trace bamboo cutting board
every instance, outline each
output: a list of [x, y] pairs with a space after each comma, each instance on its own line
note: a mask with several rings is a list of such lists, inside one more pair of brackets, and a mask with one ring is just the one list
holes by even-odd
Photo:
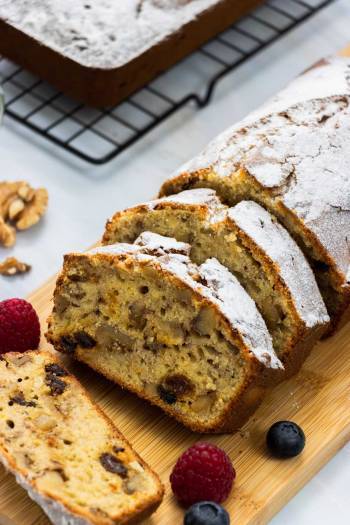
[[[265, 525], [350, 438], [350, 322], [334, 337], [317, 345], [297, 376], [275, 388], [266, 398], [260, 408], [240, 432], [233, 435], [203, 437], [222, 447], [230, 455], [237, 472], [237, 478], [232, 492], [226, 504], [234, 525]], [[188, 431], [156, 409], [97, 375], [86, 367], [72, 363], [70, 367], [95, 399], [132, 443], [135, 448], [161, 477], [166, 487], [166, 496], [158, 511], [143, 525], [181, 525], [183, 521], [183, 510], [178, 507], [171, 494], [169, 483], [169, 474], [179, 455], [201, 437]], [[16, 483], [13, 476], [7, 473], [0, 466], [0, 525], [48, 525], [49, 521], [39, 508]], [[271, 424], [280, 419], [294, 420], [304, 429], [306, 436], [306, 447], [301, 456], [293, 459], [281, 461], [269, 457], [265, 449], [265, 434]], [[46, 319], [52, 307], [50, 300], [54, 285], [54, 278], [29, 297], [41, 318], [43, 333], [46, 328]], [[350, 56], [350, 46], [341, 53]], [[41, 348], [49, 347], [42, 339]]]
[[[334, 337], [317, 345], [299, 374], [271, 391], [260, 408], [240, 432], [233, 435], [203, 437], [223, 447], [230, 456], [237, 471], [237, 478], [232, 492], [226, 504], [232, 518], [232, 524], [243, 525], [262, 525], [267, 523], [272, 517], [350, 438], [350, 322]], [[155, 515], [146, 521], [144, 525], [181, 525], [183, 521], [183, 510], [178, 507], [172, 497], [168, 480], [170, 472], [178, 456], [189, 446], [200, 438], [166, 416], [158, 409], [154, 408], [99, 376], [84, 366], [72, 363], [71, 369], [152, 468], [158, 472], [166, 486], [166, 498]], [[37, 506], [15, 482], [14, 477], [0, 468], [0, 525], [48, 525], [49, 521]], [[281, 419], [295, 420], [305, 430], [307, 441], [305, 449], [300, 457], [283, 461], [270, 458], [266, 453], [264, 443], [266, 431], [272, 423]], [[43, 332], [45, 329], [45, 321], [50, 311], [54, 278], [28, 298], [41, 317]], [[50, 347], [43, 340], [41, 348]]]

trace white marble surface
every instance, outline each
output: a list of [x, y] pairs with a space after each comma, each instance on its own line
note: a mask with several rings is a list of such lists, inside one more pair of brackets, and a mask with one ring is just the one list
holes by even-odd
[[[221, 82], [211, 105], [199, 112], [188, 106], [123, 155], [103, 167], [94, 167], [77, 161], [44, 140], [35, 137], [7, 118], [0, 132], [0, 157], [1, 179], [15, 180], [23, 177], [35, 186], [45, 185], [50, 195], [49, 211], [41, 224], [28, 232], [19, 234], [16, 246], [11, 250], [0, 249], [0, 260], [11, 253], [33, 265], [31, 274], [13, 279], [0, 278], [0, 299], [25, 296], [59, 269], [63, 253], [86, 248], [101, 236], [106, 218], [116, 210], [149, 198], [155, 195], [161, 183], [173, 169], [200, 150], [213, 136], [257, 106], [301, 71], [320, 58], [341, 48], [350, 42], [350, 0], [338, 0], [337, 2], [251, 60]], [[272, 525], [349, 524], [350, 520], [349, 490], [350, 482], [350, 448], [348, 444], [272, 521]]]

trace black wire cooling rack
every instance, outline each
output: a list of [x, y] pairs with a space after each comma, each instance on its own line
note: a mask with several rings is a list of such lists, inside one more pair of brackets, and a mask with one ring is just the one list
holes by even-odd
[[85, 106], [69, 98], [44, 81], [6, 59], [0, 59], [0, 80], [4, 87], [7, 115], [54, 143], [81, 158], [94, 164], [103, 164], [115, 157], [179, 109], [190, 102], [194, 103], [200, 108], [205, 106], [210, 100], [217, 82], [235, 68], [320, 10], [335, 0], [268, 0], [259, 8], [213, 39], [201, 48], [116, 107], [111, 107], [100, 110]]

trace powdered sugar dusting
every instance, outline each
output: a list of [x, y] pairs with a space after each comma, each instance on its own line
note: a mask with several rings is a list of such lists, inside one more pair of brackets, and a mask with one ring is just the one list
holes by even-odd
[[134, 244], [142, 247], [148, 251], [156, 251], [160, 253], [176, 253], [189, 256], [191, 248], [189, 244], [182, 242], [177, 241], [176, 239], [167, 237], [151, 232], [144, 232], [136, 239]]
[[341, 96], [349, 92], [349, 86], [347, 74], [344, 74], [344, 58], [338, 57], [333, 57], [318, 66], [311, 69], [288, 84], [286, 88], [282, 90], [259, 108], [251, 113], [246, 120], [252, 121], [267, 115], [283, 111], [302, 102], [309, 100], [322, 99], [337, 96]]
[[[88, 256], [100, 253], [114, 255], [121, 255], [127, 253], [136, 261], [155, 263], [166, 271], [175, 275], [186, 284], [216, 305], [227, 319], [234, 330], [239, 333], [245, 344], [257, 360], [269, 368], [284, 368], [274, 351], [271, 337], [268, 332], [266, 325], [254, 302], [232, 274], [215, 259], [210, 259], [199, 267], [193, 263], [185, 252], [190, 245], [184, 243], [180, 243], [174, 239], [149, 232], [145, 232], [136, 240], [134, 245], [123, 244], [109, 245], [97, 248], [87, 253]], [[179, 246], [186, 249], [181, 252], [176, 250]]]
[[98, 247], [86, 252], [87, 256], [102, 254], [116, 256], [125, 255], [129, 255], [138, 261], [149, 262], [156, 262], [160, 264], [169, 271], [175, 274], [192, 287], [193, 281], [192, 275], [197, 275], [197, 268], [191, 261], [189, 257], [190, 247], [187, 243], [179, 242], [176, 239], [162, 236], [151, 232], [144, 232], [136, 239], [134, 244], [120, 243]]
[[100, 254], [123, 255], [121, 254], [136, 253], [143, 250], [138, 246], [126, 243], [119, 243], [119, 244], [104, 246], [99, 246], [90, 250], [84, 253], [91, 255]]
[[[297, 215], [306, 227], [316, 235], [333, 258], [339, 271], [346, 275], [350, 264], [348, 234], [350, 226], [350, 58], [336, 58], [317, 68], [308, 72], [268, 104], [219, 136], [196, 158], [181, 168], [180, 172], [194, 172], [208, 167], [221, 177], [231, 176], [242, 167], [263, 186], [272, 191], [276, 201], [280, 201]], [[313, 98], [313, 89], [320, 98]], [[284, 110], [274, 112], [276, 108]]]
[[181, 204], [204, 205], [212, 207], [217, 208], [222, 206], [220, 201], [217, 196], [215, 190], [208, 188], [200, 188], [193, 190], [186, 190], [176, 194], [152, 201], [152, 205], [153, 207], [158, 204], [166, 202]]
[[284, 228], [264, 209], [254, 202], [243, 201], [229, 210], [228, 215], [241, 229], [249, 235], [253, 240], [279, 268], [279, 273], [291, 293], [293, 301], [301, 318], [309, 328], [328, 322], [329, 318], [312, 271], [303, 254], [295, 242]]
[[56, 51], [86, 66], [101, 68], [111, 68], [121, 66], [168, 37], [186, 24], [195, 19], [204, 11], [218, 4], [221, 0], [95, 0], [0, 0], [0, 17], [18, 29], [31, 36]]
[[272, 340], [264, 321], [255, 304], [236, 278], [222, 265], [214, 258], [208, 260], [199, 267], [199, 273], [206, 283], [201, 292], [217, 304], [230, 322], [233, 328], [238, 329], [246, 344], [260, 362], [275, 369], [283, 367], [273, 349]]
[[192, 206], [198, 207], [199, 206], [203, 206], [208, 216], [208, 222], [212, 221], [216, 222], [222, 218], [223, 218], [226, 213], [226, 208], [217, 196], [215, 190], [208, 188], [199, 188], [192, 190], [186, 190], [179, 193], [144, 203], [129, 209], [128, 211], [136, 211], [140, 208], [146, 207], [149, 210], [163, 209], [169, 205]]
[[179, 193], [156, 199], [139, 204], [128, 209], [129, 212], [144, 207], [150, 210], [164, 207], [168, 204], [184, 204], [182, 205], [204, 206], [208, 207], [216, 211], [223, 206], [220, 200], [217, 196], [215, 190], [208, 188], [200, 188], [196, 189], [185, 190]]

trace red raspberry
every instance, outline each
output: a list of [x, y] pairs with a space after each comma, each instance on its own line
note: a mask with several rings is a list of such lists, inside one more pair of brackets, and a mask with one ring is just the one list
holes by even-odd
[[223, 502], [228, 496], [231, 490], [236, 474], [229, 458], [223, 450], [210, 443], [202, 442], [194, 445], [182, 454], [178, 460], [171, 474], [170, 479], [172, 489], [179, 502], [186, 507], [201, 501], [213, 501], [217, 503]]
[[32, 305], [22, 299], [15, 298], [0, 302], [0, 355], [9, 352], [24, 352], [31, 349], [37, 349], [40, 339], [40, 325], [38, 317]]

